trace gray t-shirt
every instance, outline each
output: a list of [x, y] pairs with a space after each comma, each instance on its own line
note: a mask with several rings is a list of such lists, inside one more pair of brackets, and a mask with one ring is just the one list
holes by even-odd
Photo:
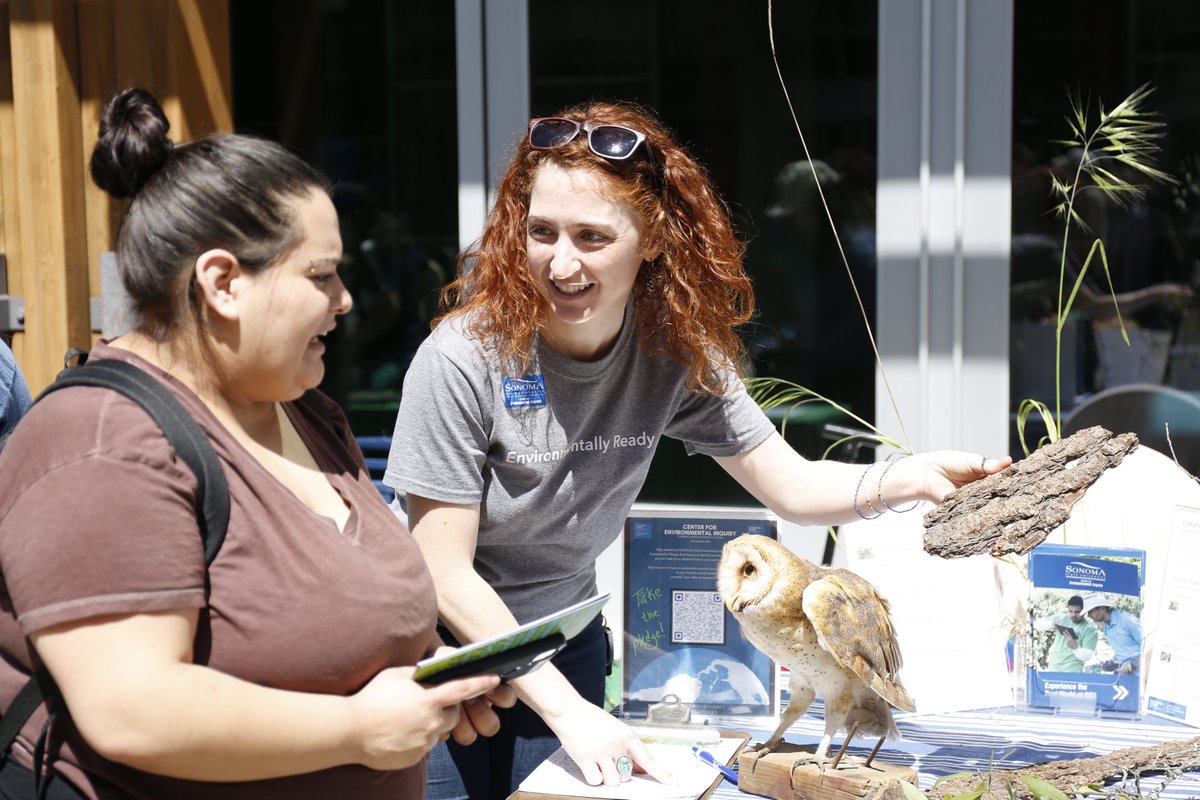
[[601, 361], [579, 362], [560, 355], [537, 336], [534, 363], [528, 375], [502, 375], [493, 352], [465, 333], [462, 316], [440, 324], [420, 348], [407, 374], [384, 482], [399, 491], [454, 504], [480, 504], [480, 521], [475, 558], [476, 570], [499, 594], [519, 621], [523, 623], [595, 594], [595, 558], [621, 533], [627, 515], [642, 486], [661, 434], [683, 441], [689, 454], [732, 456], [749, 451], [772, 435], [774, 426], [741, 386], [725, 396], [697, 395], [683, 386], [687, 370], [670, 356], [651, 357], [640, 346], [629, 312], [616, 345]]

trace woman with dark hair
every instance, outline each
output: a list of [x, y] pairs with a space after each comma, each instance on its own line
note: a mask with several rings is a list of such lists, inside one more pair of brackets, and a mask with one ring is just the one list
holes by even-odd
[[[806, 524], [838, 522], [917, 499], [940, 500], [954, 488], [999, 470], [1010, 462], [961, 452], [928, 453], [874, 467], [805, 460], [789, 447], [744, 389], [737, 372], [743, 349], [735, 328], [753, 315], [753, 293], [728, 216], [702, 169], [651, 114], [631, 105], [592, 103], [532, 122], [498, 188], [495, 205], [479, 243], [461, 259], [459, 277], [447, 290], [448, 309], [419, 351], [406, 378], [385, 482], [406, 494], [408, 520], [435, 577], [441, 620], [460, 642], [479, 640], [594, 594], [596, 557], [619, 535], [662, 435], [682, 440], [690, 452], [710, 455], [744, 487], [783, 518]], [[434, 748], [430, 766], [430, 797], [503, 797], [561, 742], [590, 784], [619, 782], [631, 760], [655, 777], [669, 779], [631, 729], [600, 709], [605, 675], [605, 637], [599, 621], [575, 638], [551, 665], [513, 683], [525, 704], [503, 712], [499, 736], [467, 747]]]
[[[351, 304], [337, 271], [343, 248], [327, 180], [277, 144], [244, 136], [215, 135], [172, 146], [166, 118], [153, 96], [129, 89], [105, 106], [91, 167], [95, 182], [116, 197], [133, 197], [119, 235], [118, 264], [138, 321], [133, 331], [93, 349], [90, 360], [132, 363], [163, 384], [207, 434], [228, 481], [230, 512], [224, 544], [206, 570], [197, 516], [197, 480], [168, 444], [160, 427], [134, 402], [105, 388], [81, 387], [50, 394], [31, 409], [0, 455], [0, 655], [0, 702], [6, 710], [35, 666], [45, 664], [64, 701], [45, 741], [50, 797], [293, 798], [300, 797], [419, 798], [424, 790], [424, 755], [441, 738], [466, 742], [497, 727], [491, 702], [514, 702], [494, 676], [473, 677], [428, 688], [411, 681], [412, 665], [436, 645], [434, 587], [420, 552], [373, 487], [344, 416], [324, 395], [297, 403], [324, 375], [322, 339]], [[33, 785], [32, 754], [48, 712], [42, 708], [27, 721], [0, 772], [0, 795], [25, 796]]]

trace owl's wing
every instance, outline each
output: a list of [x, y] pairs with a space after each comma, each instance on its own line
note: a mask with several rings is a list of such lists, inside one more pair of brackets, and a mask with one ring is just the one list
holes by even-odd
[[908, 711], [915, 711], [915, 705], [899, 681], [898, 674], [902, 661], [898, 643], [890, 618], [888, 603], [866, 580], [846, 570], [835, 570], [808, 585], [802, 594], [802, 609], [816, 632], [819, 644], [835, 658], [839, 665], [852, 671], [874, 691], [894, 707]]

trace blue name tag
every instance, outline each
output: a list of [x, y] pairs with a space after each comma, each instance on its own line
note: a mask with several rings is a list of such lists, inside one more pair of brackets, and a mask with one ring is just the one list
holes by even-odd
[[543, 376], [539, 374], [516, 377], [504, 377], [503, 382], [504, 399], [506, 408], [543, 407], [547, 404], [547, 396]]

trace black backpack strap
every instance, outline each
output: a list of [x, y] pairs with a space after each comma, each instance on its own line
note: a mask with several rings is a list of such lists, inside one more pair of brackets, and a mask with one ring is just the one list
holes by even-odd
[[[42, 701], [42, 690], [36, 677], [31, 677], [18, 693], [0, 720], [0, 744], [4, 744], [4, 753], [6, 753], [22, 727]], [[37, 667], [40, 672], [45, 667]]]
[[[6, 760], [10, 755], [11, 747], [23, 725], [46, 697], [60, 697], [60, 692], [52, 676], [44, 665], [38, 665], [33, 674], [18, 693], [0, 721], [0, 741], [3, 745], [0, 761]], [[33, 760], [34, 797], [38, 800], [44, 800], [49, 784], [44, 772], [45, 755], [50, 729], [57, 717], [57, 711], [48, 707], [46, 720], [35, 742]]]
[[[50, 782], [44, 770], [46, 748], [50, 729], [56, 719], [57, 715], [53, 709], [49, 709], [48, 714], [37, 739], [33, 753], [33, 765], [34, 789], [36, 800], [44, 800]], [[49, 674], [45, 667], [39, 667], [38, 671], [48, 678]], [[58, 690], [55, 685], [54, 694], [59, 694]]]
[[229, 517], [230, 504], [228, 488], [223, 468], [205, 432], [163, 384], [143, 370], [127, 362], [108, 360], [87, 362], [81, 366], [65, 369], [38, 399], [51, 392], [72, 386], [98, 386], [114, 390], [139, 404], [154, 419], [177, 454], [190, 468], [197, 480], [197, 516], [204, 541], [205, 563], [211, 564], [223, 542]]
[[[93, 386], [111, 389], [134, 401], [146, 411], [159, 426], [178, 457], [186, 463], [197, 479], [197, 518], [204, 544], [205, 564], [211, 564], [224, 540], [230, 512], [229, 490], [222, 465], [206, 433], [164, 385], [143, 370], [129, 363], [112, 360], [87, 363], [86, 352], [71, 350], [64, 361], [79, 357], [79, 366], [65, 368], [53, 383], [39, 395], [38, 400], [50, 393], [72, 386]], [[19, 731], [45, 698], [61, 696], [51, 674], [40, 664], [0, 719], [0, 760], [7, 757]], [[46, 787], [41, 781], [41, 768], [48, 731], [55, 715], [52, 709], [35, 746], [35, 792], [40, 796]], [[315, 406], [319, 403], [314, 396], [309, 404]]]

